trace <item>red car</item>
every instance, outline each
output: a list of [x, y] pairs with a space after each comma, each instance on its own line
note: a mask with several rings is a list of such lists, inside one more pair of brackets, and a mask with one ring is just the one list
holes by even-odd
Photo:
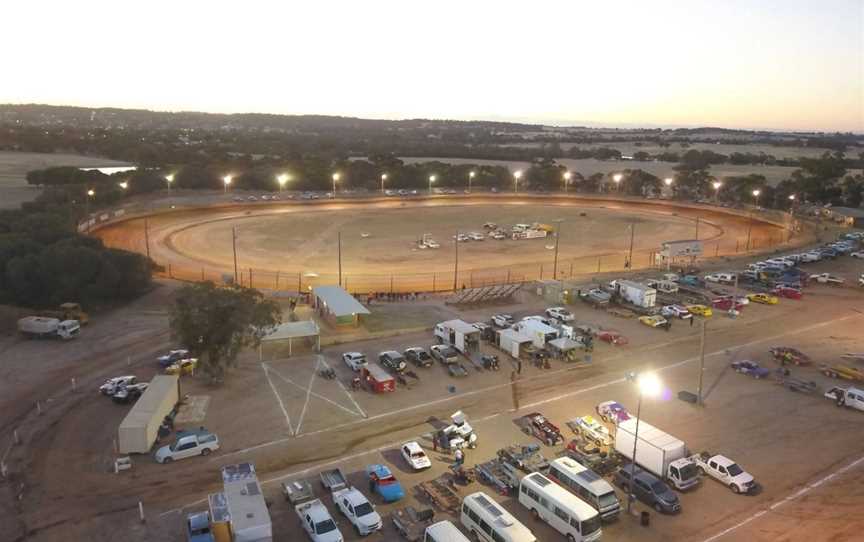
[[[733, 306], [733, 299], [730, 297], [725, 297], [712, 300], [712, 306], [717, 309], [726, 311], [730, 310]], [[741, 302], [736, 302], [734, 306], [736, 311], [740, 311], [745, 307]]]
[[600, 331], [597, 335], [598, 338], [603, 341], [609, 343], [613, 345], [623, 345], [629, 343], [626, 337], [615, 331]]
[[771, 290], [771, 293], [776, 296], [785, 298], [798, 300], [802, 299], [803, 295], [801, 291], [797, 289], [789, 287], [778, 287]]

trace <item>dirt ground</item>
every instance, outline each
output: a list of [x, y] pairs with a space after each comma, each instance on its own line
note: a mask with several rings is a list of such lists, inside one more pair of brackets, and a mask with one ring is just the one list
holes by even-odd
[[[853, 511], [860, 509], [864, 418], [860, 412], [837, 408], [820, 395], [794, 394], [768, 381], [756, 381], [727, 369], [731, 360], [753, 359], [772, 367], [766, 348], [780, 343], [802, 349], [819, 362], [839, 362], [843, 353], [864, 351], [861, 308], [864, 293], [853, 287], [810, 286], [803, 301], [784, 300], [777, 306], [750, 305], [736, 320], [717, 315], [708, 321], [704, 410], [674, 399], [679, 390], [696, 390], [700, 328], [677, 322], [668, 333], [580, 305], [572, 305], [577, 321], [617, 329], [631, 340], [627, 346], [598, 345], [590, 361], [567, 365], [555, 361], [548, 371], [525, 365], [514, 395], [509, 382], [509, 361], [497, 373], [470, 369], [468, 378], [453, 380], [438, 366], [419, 370], [420, 383], [385, 396], [344, 390], [352, 374], [338, 359], [343, 351], [358, 350], [373, 356], [383, 349], [432, 344], [430, 332], [416, 332], [325, 347], [320, 356], [310, 352], [260, 363], [254, 352], [248, 352], [223, 387], [213, 387], [193, 377], [182, 380], [183, 393], [210, 398], [203, 424], [220, 434], [224, 449], [209, 457], [162, 466], [147, 456], [136, 456], [134, 470], [117, 475], [110, 472], [112, 442], [118, 424], [130, 407], [115, 404], [93, 391], [104, 377], [130, 372], [145, 380], [156, 372], [155, 354], [169, 347], [164, 310], [170, 299], [170, 283], [128, 307], [94, 319], [81, 338], [71, 343], [5, 341], [3, 345], [0, 446], [12, 476], [0, 484], [0, 520], [12, 540], [182, 540], [182, 513], [203, 508], [206, 495], [220, 488], [218, 467], [234, 462], [254, 461], [271, 507], [276, 540], [302, 540], [295, 516], [278, 494], [279, 481], [316, 477], [321, 468], [339, 466], [364, 491], [361, 472], [365, 464], [383, 461], [391, 466], [408, 493], [407, 503], [417, 502], [412, 486], [444, 471], [449, 457], [432, 451], [433, 470], [417, 474], [408, 472], [396, 453], [399, 443], [413, 439], [428, 447], [428, 435], [456, 408], [467, 412], [480, 437], [480, 446], [468, 454], [468, 465], [487, 459], [505, 444], [530, 441], [512, 422], [517, 416], [537, 410], [563, 428], [567, 420], [591, 412], [597, 403], [614, 398], [634, 410], [637, 396], [622, 375], [631, 370], [657, 370], [666, 388], [663, 398], [643, 402], [643, 418], [685, 440], [693, 451], [705, 449], [729, 455], [756, 476], [765, 489], [754, 497], [737, 496], [709, 479], [696, 491], [682, 496], [683, 513], [673, 517], [653, 515], [650, 528], [639, 527], [637, 519], [625, 517], [603, 529], [608, 540], [855, 540], [861, 525]], [[468, 308], [439, 307], [441, 316], [456, 315], [470, 321], [484, 320], [497, 311], [518, 316], [539, 313], [547, 304], [526, 292], [513, 304]], [[846, 258], [810, 266], [817, 271], [831, 271], [851, 280], [864, 271], [863, 261]], [[545, 525], [535, 524], [518, 502], [495, 495], [543, 541], [559, 539]], [[811, 367], [792, 370], [798, 375], [826, 387], [836, 384]], [[337, 369], [335, 382], [315, 376], [321, 362]], [[388, 521], [378, 540], [398, 540]], [[138, 501], [144, 503], [148, 522], [138, 523]], [[17, 428], [24, 443], [13, 445], [11, 431]], [[394, 506], [377, 503], [385, 518]], [[78, 376], [78, 391], [71, 392], [70, 377]], [[400, 304], [406, 314], [415, 311], [410, 303]], [[42, 403], [41, 416], [34, 406], [36, 398]], [[545, 452], [552, 457], [560, 446]]]
[[[632, 268], [647, 268], [663, 241], [698, 237], [705, 242], [705, 255], [711, 257], [745, 253], [749, 236], [751, 248], [761, 249], [787, 241], [788, 235], [779, 227], [705, 207], [694, 208], [613, 200], [595, 200], [578, 198], [477, 197], [462, 201], [449, 199], [322, 202], [185, 210], [148, 218], [149, 251], [154, 260], [182, 278], [220, 280], [234, 271], [233, 234], [236, 230], [237, 267], [243, 281], [264, 288], [293, 289], [336, 282], [339, 263], [337, 238], [342, 233], [342, 281], [351, 292], [400, 290], [417, 291], [452, 288], [457, 249], [452, 237], [458, 232], [483, 232], [483, 224], [490, 221], [508, 228], [514, 224], [562, 220], [557, 270], [559, 278], [624, 268], [630, 252], [631, 228], [634, 224]], [[459, 277], [455, 284], [470, 286], [553, 277], [555, 238], [524, 240], [487, 240], [458, 243]], [[111, 246], [146, 252], [143, 219], [133, 219], [103, 227], [95, 233]], [[416, 242], [425, 233], [441, 244], [441, 249], [417, 249]]]

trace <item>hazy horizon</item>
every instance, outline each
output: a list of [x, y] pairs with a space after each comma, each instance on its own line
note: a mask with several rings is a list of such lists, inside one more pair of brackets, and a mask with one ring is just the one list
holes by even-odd
[[619, 128], [698, 127], [783, 131], [864, 132], [864, 1], [840, 0], [819, 6], [803, 0], [752, 2], [733, 0], [726, 3], [669, 1], [660, 5], [625, 0], [613, 6], [545, 1], [526, 6], [516, 2], [437, 3], [432, 7], [383, 0], [372, 5], [331, 1], [298, 5], [250, 3], [245, 10], [223, 1], [209, 2], [206, 8], [155, 0], [144, 11], [105, 0], [61, 4], [37, 0], [5, 7], [9, 21], [40, 21], [38, 36], [29, 24], [10, 25], [0, 37], [0, 44], [17, 53], [6, 58], [6, 79], [0, 90], [0, 102], [218, 113], [312, 114], [394, 120], [416, 118], [520, 122], [551, 125]]

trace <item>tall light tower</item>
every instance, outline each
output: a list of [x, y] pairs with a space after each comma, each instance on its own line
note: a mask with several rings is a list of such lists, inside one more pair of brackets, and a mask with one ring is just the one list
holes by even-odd
[[90, 233], [89, 232], [90, 228], [90, 206], [91, 200], [95, 195], [95, 191], [92, 189], [88, 189], [86, 193], [85, 203], [86, 227], [86, 232]]
[[719, 190], [722, 186], [724, 184], [720, 181], [714, 181], [712, 184], [713, 189], [714, 187], [715, 193], [715, 204], [719, 199]]
[[437, 179], [436, 175], [430, 175], [428, 179], [428, 193], [432, 195], [432, 185], [436, 180]]
[[623, 176], [621, 173], [617, 173], [613, 175], [613, 181], [615, 184], [616, 188], [616, 192], [620, 192], [620, 184], [623, 178]]
[[171, 185], [173, 182], [175, 178], [175, 174], [168, 174], [164, 177], [167, 185], [167, 189], [170, 191], [171, 189]]
[[291, 179], [290, 175], [283, 173], [278, 175], [277, 175], [276, 179], [279, 186], [280, 192], [284, 191], [285, 186]]
[[119, 183], [118, 182], [118, 186], [125, 192], [128, 189], [129, 185], [128, 181], [123, 181]]
[[230, 175], [225, 175], [223, 178], [224, 189], [224, 193], [227, 193], [229, 186], [232, 182], [233, 180], [233, 176], [229, 174]]
[[332, 198], [336, 198], [337, 183], [340, 179], [340, 173], [337, 172], [332, 174], [333, 190], [332, 194]]
[[514, 181], [514, 193], [518, 193], [518, 185], [519, 181], [523, 175], [523, 174], [522, 170], [517, 170], [513, 173]]
[[571, 181], [572, 175], [573, 174], [569, 171], [565, 171], [563, 175], [563, 189], [565, 193], [568, 191], [568, 187]]
[[383, 194], [385, 190], [385, 181], [387, 180], [388, 176], [386, 173], [382, 173], [380, 177], [381, 183], [381, 193]]
[[[639, 429], [641, 414], [641, 407], [643, 396], [654, 397], [659, 396], [662, 390], [662, 385], [658, 377], [652, 373], [645, 373], [638, 375], [628, 375], [628, 379], [635, 380], [636, 385], [639, 393], [638, 397], [636, 421], [634, 436], [633, 452], [631, 459], [631, 468], [635, 471], [636, 465], [636, 457]], [[633, 479], [635, 473], [631, 471], [628, 484], [627, 513], [631, 512], [633, 501]]]
[[[746, 251], [749, 252], [750, 250], [751, 240], [753, 221], [753, 214], [754, 210], [752, 208], [749, 214], [748, 229], [747, 234]], [[761, 193], [760, 189], [755, 189], [751, 192], [754, 197], [754, 204], [757, 208], [759, 202], [758, 198]]]
[[472, 187], [472, 183], [474, 176], [475, 178], [476, 172], [474, 171], [470, 171], [468, 177], [468, 193], [471, 193]]

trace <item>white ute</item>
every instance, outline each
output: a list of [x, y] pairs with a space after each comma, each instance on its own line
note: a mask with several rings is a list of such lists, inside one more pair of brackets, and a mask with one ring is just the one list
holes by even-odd
[[348, 519], [353, 525], [355, 532], [361, 536], [365, 536], [373, 533], [381, 529], [383, 525], [381, 516], [376, 512], [375, 508], [363, 494], [357, 489], [352, 486], [332, 492], [332, 496], [340, 513]]
[[212, 452], [218, 450], [220, 446], [218, 437], [214, 434], [202, 428], [195, 431], [177, 431], [176, 439], [172, 444], [159, 448], [156, 452], [154, 458], [158, 463], [165, 464], [169, 463], [175, 460], [196, 456], [207, 456]]
[[295, 510], [300, 519], [301, 525], [309, 537], [314, 542], [343, 542], [344, 540], [335, 522], [320, 499], [315, 499], [311, 501], [296, 505]]
[[345, 364], [351, 369], [356, 372], [360, 370], [367, 365], [367, 363], [365, 355], [359, 352], [347, 352], [342, 354], [342, 359]]
[[746, 472], [732, 460], [722, 455], [712, 455], [705, 452], [691, 456], [690, 459], [695, 462], [701, 474], [710, 476], [730, 488], [733, 493], [739, 494], [743, 493], [746, 494], [755, 490], [758, 486], [753, 476]]
[[574, 317], [572, 313], [563, 307], [554, 307], [546, 309], [545, 314], [549, 317], [559, 320], [561, 322], [570, 322], [574, 320]]

